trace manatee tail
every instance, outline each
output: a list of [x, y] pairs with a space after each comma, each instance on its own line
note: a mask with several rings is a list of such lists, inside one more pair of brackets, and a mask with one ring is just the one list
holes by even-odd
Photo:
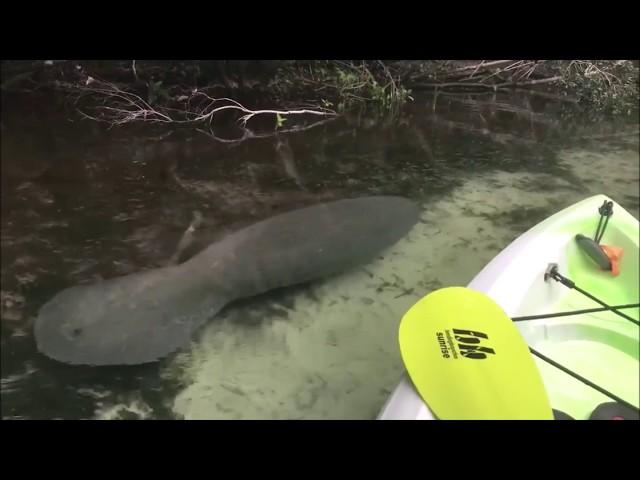
[[225, 292], [208, 289], [206, 283], [192, 277], [178, 267], [161, 268], [112, 279], [85, 286], [77, 286], [62, 291], [41, 308], [34, 325], [35, 337], [39, 351], [51, 358], [64, 363], [80, 365], [129, 365], [153, 362], [188, 344], [196, 329], [212, 317], [230, 301]]

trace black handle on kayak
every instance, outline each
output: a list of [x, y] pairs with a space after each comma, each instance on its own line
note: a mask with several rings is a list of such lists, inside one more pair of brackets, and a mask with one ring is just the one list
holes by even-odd
[[610, 259], [608, 257], [597, 242], [581, 234], [577, 234], [575, 238], [578, 245], [602, 270], [609, 271], [612, 267]]

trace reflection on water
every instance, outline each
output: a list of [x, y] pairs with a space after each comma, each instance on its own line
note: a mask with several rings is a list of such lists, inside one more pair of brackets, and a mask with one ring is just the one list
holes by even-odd
[[[103, 131], [94, 125], [63, 122], [52, 117], [44, 126], [32, 118], [20, 123], [20, 115], [3, 114], [2, 151], [2, 418], [373, 418], [402, 373], [396, 337], [399, 319], [410, 305], [435, 287], [467, 283], [482, 266], [519, 234], [552, 213], [591, 194], [606, 193], [640, 218], [638, 125], [607, 118], [595, 123], [567, 113], [567, 107], [549, 99], [515, 95], [505, 96], [418, 98], [400, 118], [382, 121], [353, 115], [302, 133], [229, 145], [217, 143], [199, 134], [117, 130]], [[408, 236], [371, 264], [310, 285], [286, 289], [232, 304], [206, 326], [187, 349], [157, 364], [123, 368], [68, 367], [37, 355], [30, 327], [40, 306], [65, 287], [167, 264], [196, 210], [204, 216], [190, 255], [231, 231], [278, 212], [333, 199], [370, 194], [392, 194], [408, 196], [423, 206], [422, 220]]]

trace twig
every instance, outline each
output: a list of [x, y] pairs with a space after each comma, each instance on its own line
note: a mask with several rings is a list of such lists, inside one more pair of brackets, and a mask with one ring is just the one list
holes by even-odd
[[518, 60], [504, 68], [504, 71], [509, 71], [513, 70], [518, 69], [524, 64], [524, 60]]
[[484, 60], [483, 60], [474, 70], [468, 78], [472, 78], [485, 63]]
[[441, 89], [454, 87], [459, 89], [468, 88], [477, 88], [485, 90], [490, 89], [492, 90], [500, 88], [502, 86], [497, 84], [493, 85], [481, 83], [461, 82], [447, 82], [443, 83], [420, 83], [408, 85], [410, 89]]
[[[497, 65], [501, 65], [506, 63], [513, 62], [513, 60], [495, 60], [497, 61], [487, 62], [482, 61], [479, 65], [484, 69], [492, 67]], [[476, 69], [476, 70], [480, 67], [477, 65], [470, 65], [472, 66], [467, 66], [456, 69], [454, 72], [466, 71], [467, 70]]]
[[510, 84], [513, 86], [527, 86], [551, 83], [561, 80], [563, 78], [560, 74], [556, 76], [528, 81], [526, 82], [514, 82]]

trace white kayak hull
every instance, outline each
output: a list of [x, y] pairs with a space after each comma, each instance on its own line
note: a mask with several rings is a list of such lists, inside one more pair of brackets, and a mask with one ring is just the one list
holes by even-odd
[[[568, 271], [567, 253], [574, 243], [576, 233], [592, 235], [593, 231], [576, 231], [576, 224], [584, 229], [585, 219], [593, 218], [594, 231], [598, 221], [598, 209], [608, 197], [596, 195], [564, 209], [535, 226], [517, 238], [480, 271], [467, 286], [486, 294], [499, 304], [510, 317], [558, 312], [558, 305], [578, 305], [579, 301], [574, 301], [572, 296], [577, 293], [554, 281], [545, 282], [544, 274], [550, 263], [558, 264], [560, 272]], [[432, 420], [436, 418], [414, 388], [409, 378], [405, 375], [386, 401], [378, 416], [378, 420]], [[625, 243], [628, 250], [626, 268], [625, 276], [638, 274], [637, 238], [622, 238], [637, 233], [637, 220], [614, 202], [614, 217], [618, 222], [632, 225], [630, 229], [610, 233], [618, 243]], [[517, 322], [517, 326], [530, 347], [538, 340], [540, 328], [532, 329], [531, 322]], [[637, 336], [637, 327], [623, 320], [614, 326], [621, 334]], [[613, 219], [607, 230], [615, 230]], [[637, 279], [634, 292], [637, 297]], [[548, 319], [535, 322], [548, 322]], [[608, 239], [606, 233], [603, 242]]]

